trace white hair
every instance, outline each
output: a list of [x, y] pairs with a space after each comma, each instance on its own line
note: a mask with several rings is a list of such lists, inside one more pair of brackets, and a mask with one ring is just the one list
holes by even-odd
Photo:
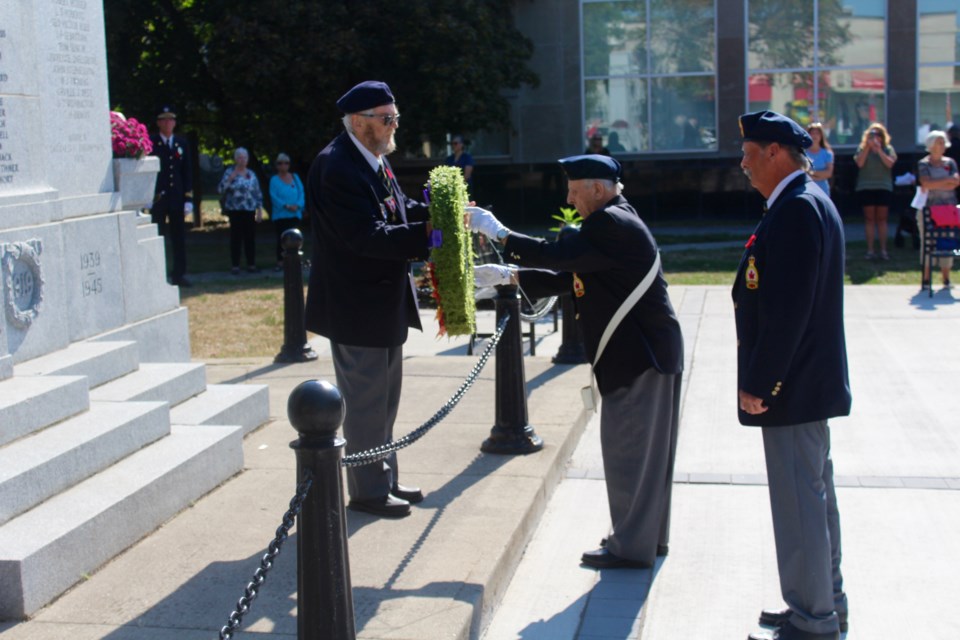
[[938, 138], [944, 141], [945, 148], [949, 148], [951, 144], [947, 136], [943, 131], [936, 130], [930, 132], [925, 139], [925, 145], [927, 152], [931, 151], [933, 145]]
[[249, 153], [246, 148], [242, 147], [237, 147], [233, 155], [235, 161], [238, 156], [243, 155], [249, 159]]
[[352, 134], [355, 134], [355, 132], [352, 125], [352, 121], [351, 114], [345, 114], [342, 118], [342, 120], [345, 130]]
[[613, 180], [603, 179], [595, 179], [594, 182], [599, 183], [603, 185], [605, 189], [610, 190], [615, 190], [616, 194], [618, 195], [622, 194], [623, 189], [623, 185], [618, 179], [615, 183]]

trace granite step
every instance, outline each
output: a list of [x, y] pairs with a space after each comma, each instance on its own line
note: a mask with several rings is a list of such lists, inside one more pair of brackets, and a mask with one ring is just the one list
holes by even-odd
[[269, 420], [269, 390], [266, 385], [238, 384], [232, 385], [210, 384], [206, 391], [172, 408], [170, 418], [173, 425], [241, 425], [245, 435]]
[[0, 448], [0, 525], [8, 521], [54, 495], [106, 468], [170, 432], [168, 404], [162, 402], [98, 403], [94, 402], [88, 411]]
[[86, 376], [15, 376], [0, 382], [0, 446], [49, 426], [86, 410], [90, 401], [88, 384]]
[[137, 344], [132, 341], [82, 341], [74, 343], [63, 349], [16, 365], [15, 369], [16, 375], [87, 375], [89, 387], [93, 388], [120, 377], [136, 370], [139, 363]]
[[194, 427], [173, 427], [169, 435], [131, 455], [112, 466], [0, 526], [0, 619], [20, 619], [28, 616], [122, 551], [152, 531], [198, 498], [241, 470], [243, 465], [242, 430], [239, 426], [210, 426], [202, 429]]
[[171, 407], [203, 392], [206, 387], [205, 365], [201, 363], [141, 363], [138, 370], [92, 390], [90, 394], [91, 400], [107, 402], [150, 401], [168, 401]]

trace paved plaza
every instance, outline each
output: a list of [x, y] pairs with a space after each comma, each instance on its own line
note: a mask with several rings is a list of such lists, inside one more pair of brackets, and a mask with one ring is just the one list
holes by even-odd
[[[609, 526], [595, 419], [581, 411], [579, 389], [587, 380], [587, 367], [551, 365], [560, 340], [548, 320], [539, 325], [537, 355], [524, 358], [530, 422], [548, 445], [540, 453], [518, 458], [485, 455], [478, 450], [494, 421], [492, 362], [458, 408], [430, 434], [399, 455], [405, 483], [422, 485], [428, 497], [406, 520], [390, 521], [348, 512], [349, 543], [358, 638], [399, 640], [468, 639], [741, 639], [754, 630], [760, 607], [780, 605], [760, 432], [737, 425], [733, 314], [727, 286], [671, 287], [686, 340], [683, 410], [676, 473], [670, 554], [652, 571], [596, 571], [578, 566], [580, 552], [595, 547]], [[833, 448], [844, 539], [844, 570], [851, 607], [849, 640], [948, 640], [959, 636], [951, 612], [960, 598], [956, 569], [960, 564], [960, 338], [960, 307], [949, 290], [921, 296], [914, 286], [853, 286], [846, 289], [846, 325], [854, 402], [852, 416], [832, 421]], [[308, 378], [334, 378], [326, 344], [317, 339], [320, 361], [279, 367], [266, 360], [208, 361], [208, 382], [266, 383], [270, 388], [272, 422], [244, 439], [245, 469], [95, 573], [25, 623], [0, 623], [2, 640], [150, 640], [215, 638], [257, 566], [293, 493], [295, 460], [287, 444], [296, 437], [286, 418], [286, 399], [294, 385]], [[398, 437], [422, 423], [455, 391], [477, 358], [466, 354], [466, 340], [435, 340], [431, 329], [407, 343]], [[295, 532], [273, 568], [236, 638], [296, 638]], [[492, 329], [492, 312], [480, 312], [481, 329]]]

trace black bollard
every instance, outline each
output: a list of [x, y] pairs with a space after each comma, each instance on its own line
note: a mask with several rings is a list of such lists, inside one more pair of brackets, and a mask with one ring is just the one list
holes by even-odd
[[297, 550], [297, 610], [298, 640], [355, 640], [356, 636], [340, 458], [346, 441], [335, 436], [344, 416], [344, 401], [338, 389], [327, 381], [309, 380], [298, 385], [288, 398], [288, 418], [300, 437], [289, 445], [296, 451], [298, 485], [308, 474], [313, 477], [312, 485], [303, 503], [298, 523]]
[[302, 232], [295, 228], [285, 230], [280, 239], [284, 250], [284, 343], [279, 353], [275, 358], [275, 362], [303, 362], [317, 359], [318, 355], [307, 342], [305, 326], [305, 309], [301, 261], [303, 240]]
[[497, 286], [498, 295], [495, 299], [497, 325], [505, 314], [509, 313], [510, 317], [496, 350], [495, 406], [496, 420], [489, 437], [481, 444], [481, 452], [500, 454], [526, 454], [541, 450], [544, 442], [527, 423], [528, 419], [520, 317], [520, 305], [519, 288], [515, 285]]
[[571, 294], [565, 294], [560, 297], [560, 305], [563, 317], [562, 332], [562, 342], [556, 354], [551, 361], [556, 364], [580, 364], [588, 362], [584, 348], [581, 330], [577, 320], [575, 307]]

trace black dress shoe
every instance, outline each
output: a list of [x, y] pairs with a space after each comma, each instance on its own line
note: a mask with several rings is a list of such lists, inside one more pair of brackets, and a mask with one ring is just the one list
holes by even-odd
[[410, 503], [405, 500], [389, 494], [382, 498], [363, 500], [351, 500], [348, 506], [351, 510], [364, 512], [383, 517], [392, 518], [399, 518], [404, 517], [410, 514]]
[[[665, 544], [658, 544], [656, 553], [657, 557], [666, 557], [669, 552], [669, 546]], [[607, 543], [607, 537], [601, 539], [599, 546], [602, 548], [605, 548]]]
[[[759, 625], [764, 626], [776, 627], [782, 625], [788, 621], [792, 611], [788, 608], [781, 610], [770, 610], [766, 609], [762, 610], [759, 619]], [[838, 615], [839, 621], [839, 628], [841, 633], [846, 633], [848, 630], [848, 614], [845, 612]]]
[[631, 568], [638, 569], [649, 569], [651, 565], [644, 563], [617, 556], [604, 547], [597, 550], [584, 552], [581, 558], [581, 562], [585, 565], [599, 569]]
[[840, 640], [840, 632], [817, 633], [805, 631], [797, 628], [788, 620], [781, 625], [776, 627], [772, 636], [770, 636], [753, 633], [748, 636], [748, 640]]
[[407, 487], [396, 483], [391, 490], [391, 494], [397, 497], [407, 501], [412, 504], [416, 504], [422, 502], [424, 498], [422, 491], [416, 487]]

